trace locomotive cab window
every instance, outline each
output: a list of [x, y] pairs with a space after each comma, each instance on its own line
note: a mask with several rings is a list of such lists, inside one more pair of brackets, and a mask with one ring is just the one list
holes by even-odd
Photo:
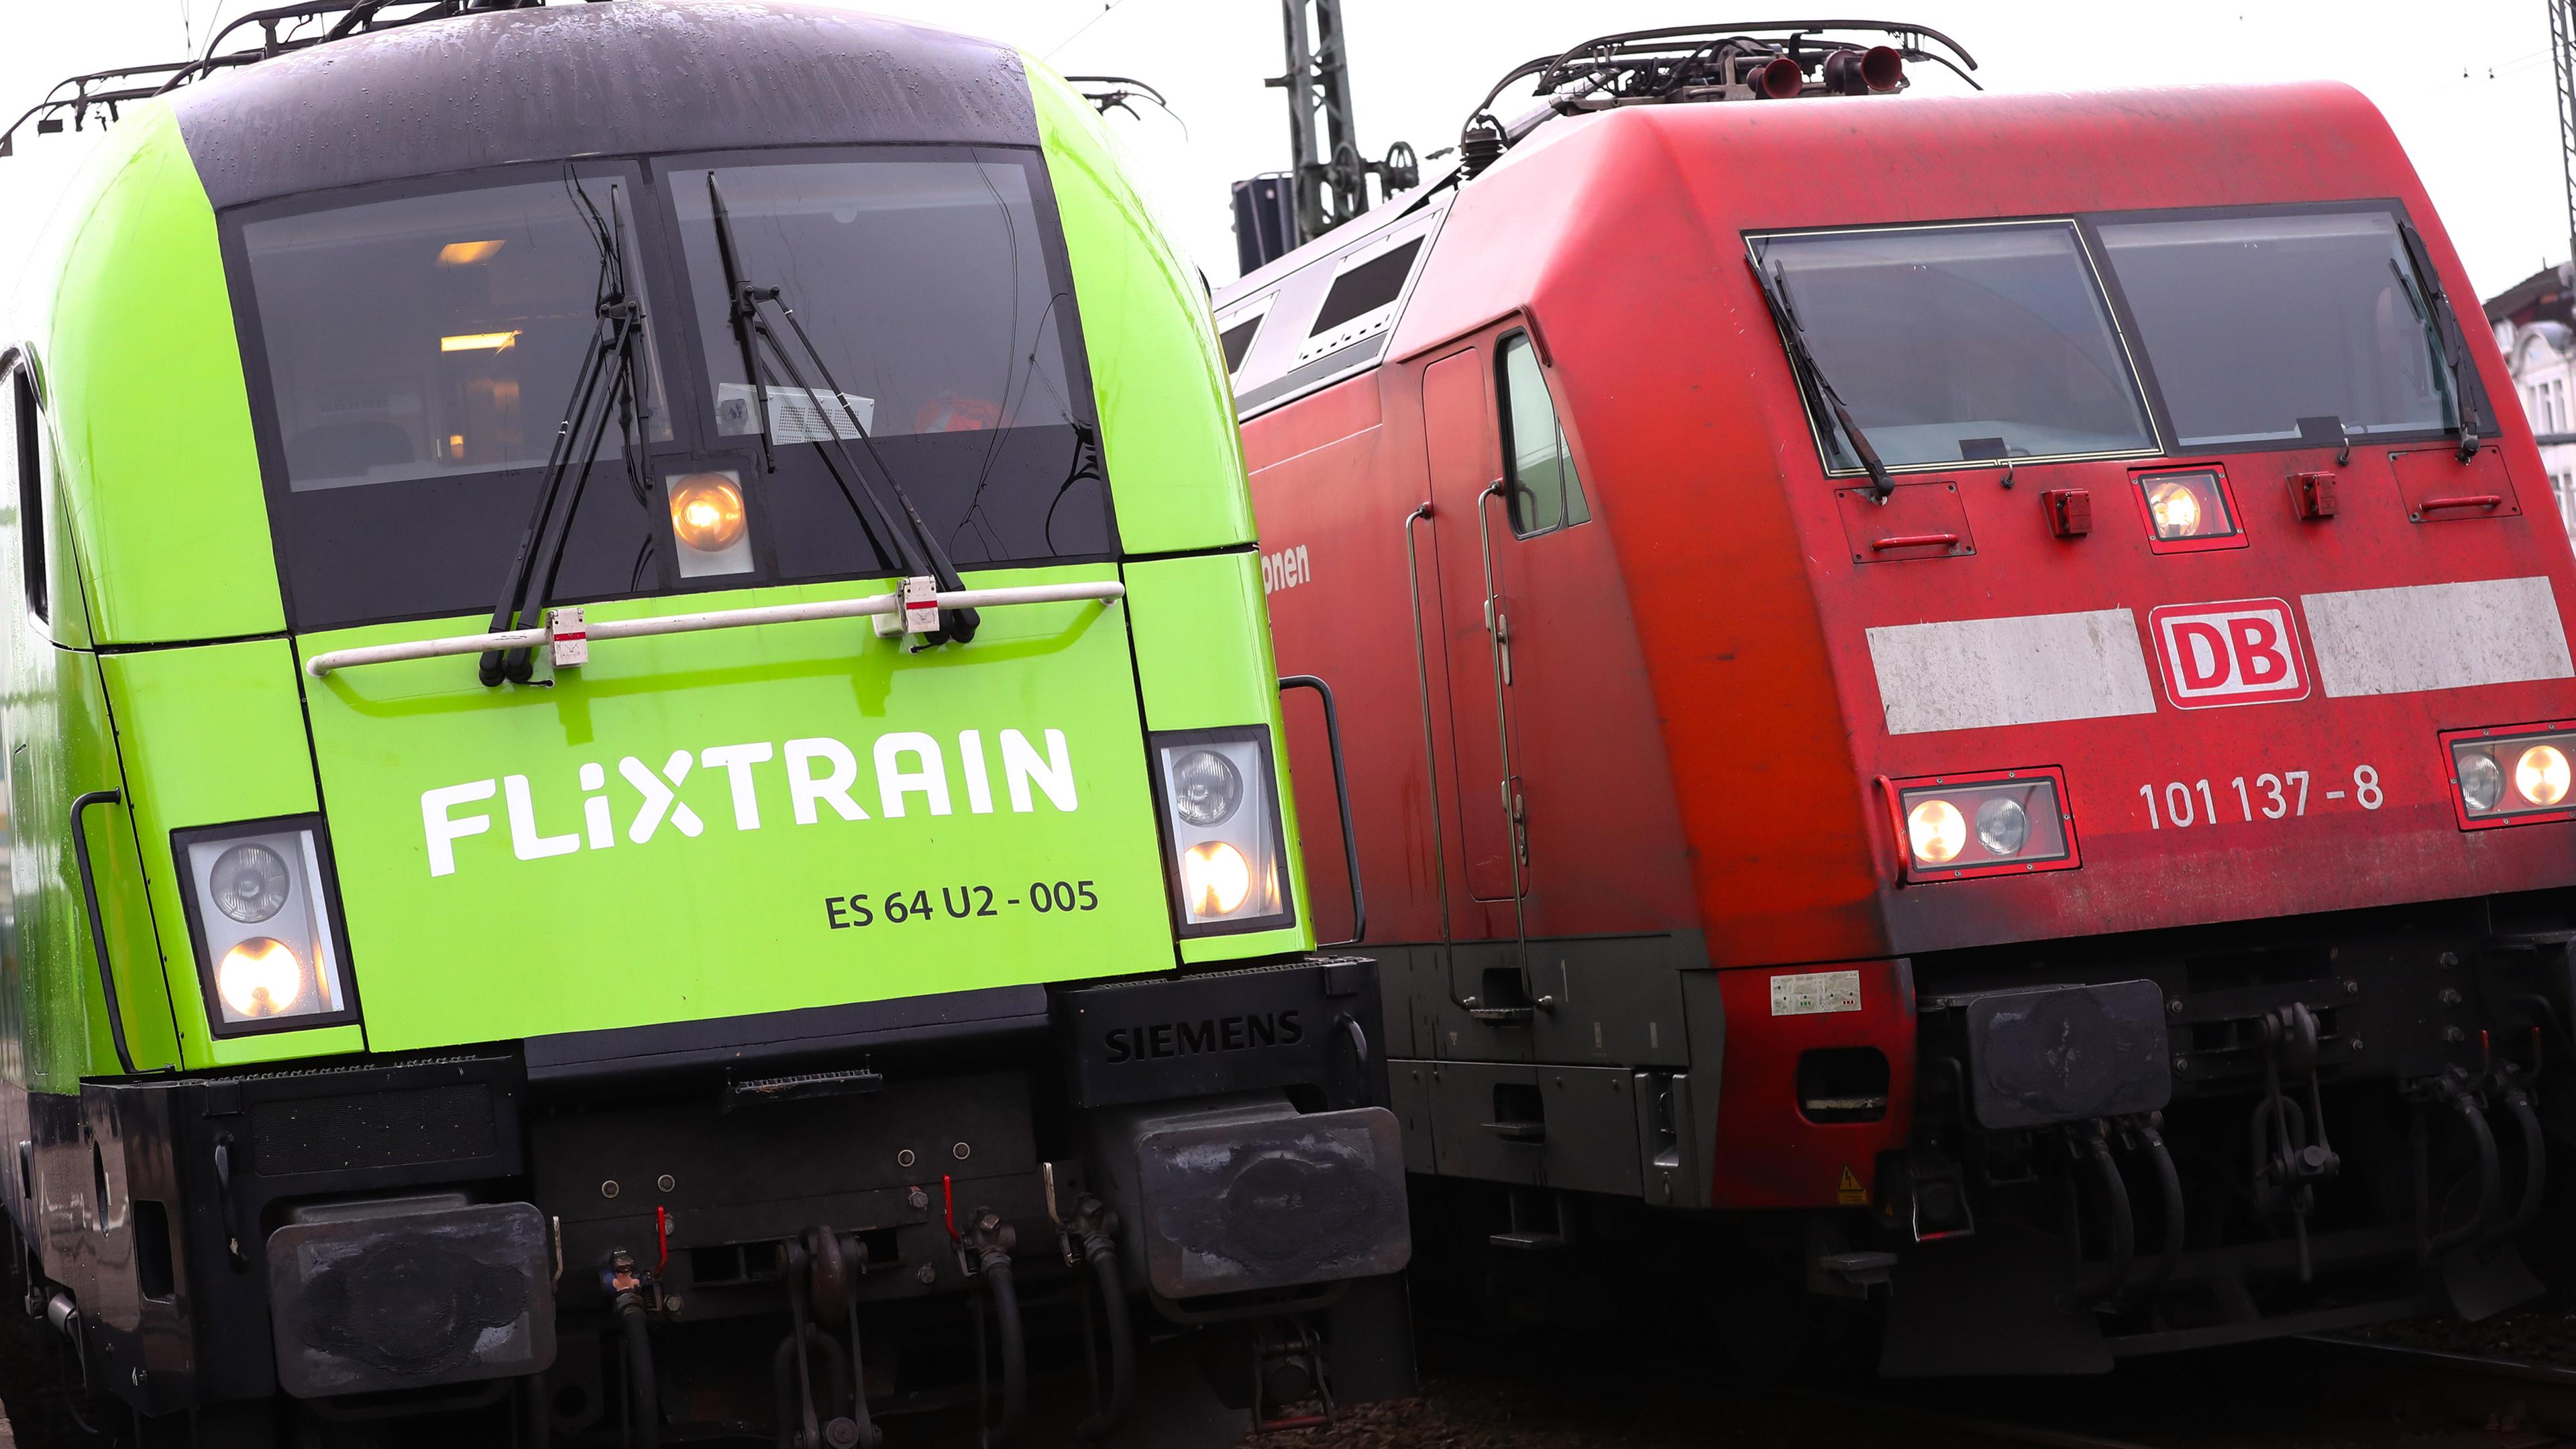
[[[781, 578], [883, 573], [896, 568], [892, 540], [877, 541], [832, 474], [840, 451], [811, 445], [840, 440], [861, 466], [883, 474], [917, 506], [932, 533], [960, 565], [1100, 555], [1112, 549], [1106, 485], [1087, 446], [1089, 384], [1080, 372], [1071, 292], [1050, 252], [1029, 158], [983, 150], [964, 160], [945, 152], [882, 159], [743, 163], [675, 168], [663, 173], [679, 220], [701, 362], [712, 384], [705, 417], [720, 445], [746, 448], [765, 427], [778, 469], [764, 491]], [[722, 201], [742, 284], [775, 289], [813, 343], [824, 377], [773, 307], [770, 318], [791, 368], [763, 344], [756, 352], [765, 377], [752, 377], [737, 333], [714, 207]]]
[[1749, 238], [1753, 255], [1821, 376], [1801, 376], [1814, 429], [1831, 472], [1858, 473], [1862, 467], [1821, 392], [1830, 387], [1887, 467], [1950, 467], [1966, 462], [2148, 454], [2157, 443], [2139, 384], [2072, 222], [2038, 222], [1757, 235]]
[[0, 444], [0, 466], [9, 470], [0, 483], [0, 495], [16, 499], [25, 606], [38, 621], [49, 619], [46, 541], [41, 467], [40, 418], [32, 374], [23, 358], [13, 358], [0, 371]]
[[[225, 219], [291, 623], [297, 630], [490, 611], [602, 332], [615, 261], [644, 313], [633, 372], [646, 465], [629, 475], [620, 365], [610, 356], [589, 417], [605, 421], [588, 483], [576, 480], [590, 433], [570, 449], [569, 512], [547, 602], [626, 598], [790, 580], [881, 577], [902, 570], [867, 496], [901, 494], [959, 566], [1103, 557], [1114, 550], [1108, 493], [1067, 268], [1041, 161], [1006, 148], [834, 147], [686, 160], [582, 162], [578, 181], [552, 165], [251, 206]], [[778, 346], [746, 365], [710, 196], [711, 175], [729, 216], [735, 278], [756, 291]], [[866, 477], [842, 478], [844, 448]]]
[[1526, 538], [1589, 520], [1589, 508], [1565, 434], [1532, 345], [1526, 333], [1514, 333], [1503, 340], [1500, 351], [1498, 382], [1502, 397], [1503, 452], [1506, 462], [1511, 526], [1516, 536]]
[[[288, 591], [300, 628], [488, 608], [591, 351], [612, 248], [621, 244], [648, 311], [642, 389], [654, 443], [673, 436], [650, 341], [651, 287], [644, 285], [633, 173], [567, 175], [551, 169], [508, 172], [506, 180], [425, 192], [415, 185], [353, 203], [291, 202], [254, 213], [233, 234], [235, 271], [254, 297], [255, 328], [244, 329], [255, 403], [269, 432], [266, 454]], [[586, 489], [560, 573], [564, 597], [633, 593], [659, 580], [656, 517], [623, 484]], [[619, 428], [611, 423], [600, 440], [602, 474], [618, 471]]]
[[2443, 353], [2432, 288], [2424, 286], [2394, 215], [2375, 207], [2324, 212], [2118, 219], [2096, 223], [2103, 255], [2133, 317], [2181, 450], [2439, 433], [2459, 426], [2460, 406]]

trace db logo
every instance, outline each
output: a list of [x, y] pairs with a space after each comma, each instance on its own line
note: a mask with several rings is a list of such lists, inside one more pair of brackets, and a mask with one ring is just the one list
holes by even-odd
[[2150, 612], [2150, 627], [2170, 700], [2184, 709], [2292, 701], [2306, 697], [2309, 685], [2289, 606], [2279, 598], [2159, 607]]

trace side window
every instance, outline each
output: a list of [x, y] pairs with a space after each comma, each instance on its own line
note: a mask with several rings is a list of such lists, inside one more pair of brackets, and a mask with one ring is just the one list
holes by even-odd
[[1589, 520], [1588, 505], [1563, 431], [1527, 334], [1516, 332], [1503, 340], [1499, 357], [1499, 383], [1502, 396], [1503, 451], [1511, 487], [1507, 496], [1514, 535], [1525, 538]]
[[0, 487], [16, 498], [26, 605], [37, 619], [49, 618], [45, 561], [46, 538], [42, 508], [41, 452], [38, 440], [40, 423], [32, 376], [22, 361], [14, 361], [5, 368], [5, 384], [0, 384]]

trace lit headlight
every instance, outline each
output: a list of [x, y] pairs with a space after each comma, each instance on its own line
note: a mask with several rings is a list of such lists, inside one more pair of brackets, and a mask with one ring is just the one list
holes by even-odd
[[2218, 541], [2235, 539], [2240, 533], [2220, 474], [2213, 470], [2201, 470], [2141, 474], [2134, 479], [2148, 522], [2151, 539], [2158, 545], [2207, 546]]
[[754, 566], [740, 476], [729, 470], [673, 475], [664, 479], [680, 575], [687, 578], [744, 573]]
[[1909, 879], [1941, 879], [1960, 875], [2072, 867], [2076, 862], [2072, 823], [2062, 804], [2062, 782], [2054, 768], [1940, 777], [1928, 781], [1894, 782]]
[[2456, 792], [2464, 823], [2470, 827], [2563, 817], [2572, 809], [2568, 800], [2576, 771], [2571, 769], [2571, 757], [2576, 757], [2576, 729], [2525, 728], [2468, 732], [2446, 737]]
[[1279, 928], [1295, 923], [1269, 730], [1256, 727], [1157, 734], [1151, 741], [1170, 857], [1178, 931], [1187, 936]]
[[173, 839], [178, 863], [189, 888], [186, 899], [211, 1029], [220, 1036], [331, 1024], [356, 1019], [337, 938], [327, 852], [319, 816], [178, 832]]

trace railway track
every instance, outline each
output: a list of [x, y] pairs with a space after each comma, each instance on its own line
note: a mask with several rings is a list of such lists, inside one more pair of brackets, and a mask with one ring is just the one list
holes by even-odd
[[1663, 1339], [1611, 1343], [1541, 1330], [1502, 1346], [1480, 1337], [1435, 1334], [1426, 1345], [1425, 1395], [1417, 1401], [1364, 1408], [1288, 1449], [1666, 1449], [1905, 1445], [1909, 1449], [1963, 1449], [2015, 1444], [2064, 1449], [2560, 1449], [2576, 1445], [2576, 1369], [2336, 1338], [2302, 1339], [2131, 1362], [2107, 1378], [1884, 1381], [1854, 1376], [1773, 1388], [1734, 1383]]

